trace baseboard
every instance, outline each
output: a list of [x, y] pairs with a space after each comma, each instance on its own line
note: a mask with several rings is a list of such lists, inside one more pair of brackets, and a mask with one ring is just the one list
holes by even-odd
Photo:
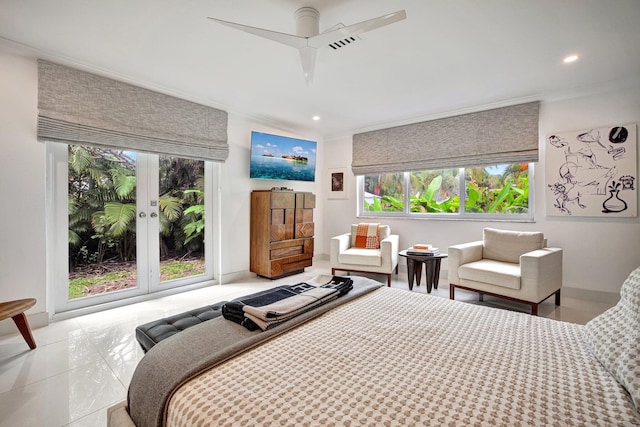
[[[39, 313], [27, 314], [27, 320], [32, 330], [49, 325], [49, 312], [41, 312]], [[20, 334], [14, 322], [10, 319], [6, 319], [5, 321], [0, 322], [0, 337], [7, 335], [16, 334]]]
[[255, 277], [255, 273], [253, 273], [248, 270], [241, 271], [223, 274], [220, 280], [222, 285], [229, 283], [233, 283], [237, 281], [241, 281], [250, 278]]
[[619, 293], [599, 291], [588, 290], [563, 286], [561, 290], [562, 297], [567, 297], [577, 299], [594, 302], [599, 302], [614, 305], [621, 299]]

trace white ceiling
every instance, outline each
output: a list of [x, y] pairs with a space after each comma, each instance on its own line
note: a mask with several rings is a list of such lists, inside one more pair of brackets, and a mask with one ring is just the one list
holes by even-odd
[[[386, 126], [486, 107], [511, 104], [522, 101], [551, 99], [615, 82], [640, 80], [640, 0], [207, 0], [0, 0], [0, 37], [28, 47], [30, 54], [96, 72], [239, 114], [276, 127], [310, 136], [332, 138]], [[349, 25], [405, 8], [407, 19], [362, 35], [362, 40], [341, 50], [319, 49], [313, 85], [306, 87], [297, 50], [207, 20], [207, 16], [291, 34], [296, 32], [294, 12], [304, 5], [320, 10], [320, 32], [338, 23]], [[561, 59], [575, 52], [581, 59], [567, 66]], [[310, 118], [317, 113], [322, 119], [316, 123]]]

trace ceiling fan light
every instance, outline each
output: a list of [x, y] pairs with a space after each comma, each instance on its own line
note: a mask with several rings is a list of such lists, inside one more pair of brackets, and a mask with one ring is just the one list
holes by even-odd
[[566, 57], [563, 60], [564, 63], [571, 63], [576, 61], [579, 57], [576, 55], [570, 55]]

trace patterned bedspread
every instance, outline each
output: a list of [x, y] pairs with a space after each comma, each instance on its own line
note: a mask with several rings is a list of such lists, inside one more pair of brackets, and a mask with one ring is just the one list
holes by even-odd
[[583, 340], [583, 326], [497, 309], [489, 308], [391, 288], [381, 288], [273, 339], [200, 375], [181, 386], [169, 401], [167, 420], [168, 426], [279, 425], [524, 425], [590, 426], [640, 425], [640, 417], [627, 393], [589, 352]]

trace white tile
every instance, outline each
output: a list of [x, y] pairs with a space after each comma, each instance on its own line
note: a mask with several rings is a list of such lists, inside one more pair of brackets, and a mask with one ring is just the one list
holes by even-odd
[[0, 340], [0, 375], [2, 371], [2, 360], [12, 357], [16, 355], [30, 351], [30, 349], [20, 334], [13, 334], [4, 336]]
[[38, 346], [36, 349], [23, 351], [12, 355], [0, 356], [0, 394], [70, 370], [86, 364], [94, 364], [103, 361], [88, 337], [84, 334], [77, 335], [68, 340], [55, 342], [51, 344]]
[[[44, 327], [32, 329], [32, 334], [38, 347], [59, 341], [66, 340], [74, 337], [75, 336], [83, 334], [81, 327], [76, 319], [68, 319], [61, 321], [55, 321]], [[6, 343], [22, 343], [27, 348], [25, 341], [20, 333], [16, 331], [16, 333], [0, 338], [0, 357], [1, 357], [3, 350], [1, 346]]]
[[76, 318], [80, 325], [85, 331], [90, 332], [96, 331], [131, 322], [138, 324], [144, 323], [151, 319], [155, 319], [164, 316], [164, 310], [153, 307], [148, 307], [144, 302], [116, 308], [86, 315]]
[[135, 330], [136, 324], [127, 323], [114, 326], [110, 328], [88, 333], [98, 352], [106, 362], [123, 385], [128, 386], [134, 371], [138, 363], [145, 354], [135, 338]]
[[90, 414], [70, 423], [65, 425], [64, 427], [102, 427], [107, 426], [107, 420], [108, 422], [107, 413], [107, 408], [104, 408]]
[[6, 393], [0, 394], [0, 426], [23, 426], [27, 427], [62, 426], [113, 404], [126, 398], [126, 389], [115, 377], [105, 362], [93, 364], [88, 364], [66, 372]]

